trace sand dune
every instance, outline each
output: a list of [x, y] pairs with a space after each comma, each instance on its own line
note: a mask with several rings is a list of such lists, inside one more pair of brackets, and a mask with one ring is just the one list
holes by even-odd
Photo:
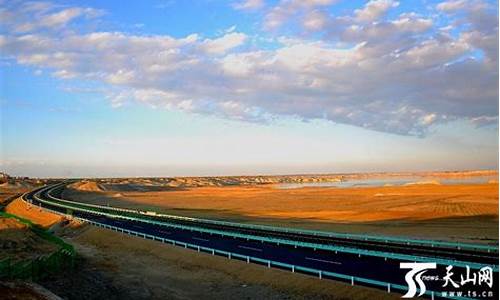
[[[272, 185], [266, 185], [189, 188], [164, 192], [121, 192], [119, 197], [113, 192], [92, 193], [67, 189], [64, 193], [64, 197], [84, 202], [158, 211], [195, 217], [212, 218], [239, 221], [331, 230], [377, 232], [424, 236], [436, 236], [447, 239], [460, 239], [484, 237], [498, 239], [498, 184], [437, 185], [433, 184], [416, 184], [405, 186], [369, 187], [357, 188], [325, 188], [311, 187], [296, 189], [277, 189]], [[421, 228], [427, 229], [424, 233]]]
[[77, 190], [84, 191], [90, 191], [97, 192], [105, 190], [101, 187], [102, 186], [94, 181], [88, 181], [84, 180], [86, 181], [79, 181], [69, 185], [69, 187]]
[[251, 216], [308, 219], [323, 221], [360, 222], [405, 219], [419, 220], [452, 217], [487, 215], [498, 215], [498, 184], [446, 185], [440, 185], [433, 183], [419, 183], [405, 186], [370, 187], [360, 188], [319, 188], [311, 187], [291, 190], [276, 189], [271, 186], [203, 187], [178, 191], [160, 192], [121, 192], [122, 197], [109, 193], [87, 197], [83, 194], [73, 195], [69, 192], [67, 196], [93, 202], [99, 202], [108, 197], [115, 199], [115, 203], [121, 205], [149, 205], [172, 209], [197, 209], [230, 212]]
[[119, 192], [136, 191], [144, 192], [153, 191], [160, 191], [200, 187], [252, 186], [257, 185], [284, 184], [336, 183], [368, 179], [403, 179], [414, 178], [414, 184], [437, 184], [442, 183], [441, 180], [461, 180], [469, 178], [484, 179], [485, 184], [489, 180], [498, 180], [498, 171], [494, 170], [480, 170], [478, 171], [459, 171], [437, 172], [405, 172], [351, 173], [327, 174], [289, 175], [269, 175], [243, 176], [189, 177], [142, 178], [120, 178], [98, 179], [82, 182], [94, 182], [102, 189]]
[[23, 218], [31, 220], [32, 222], [41, 226], [47, 228], [59, 222], [63, 219], [61, 216], [49, 213], [33, 205], [28, 204], [19, 198], [18, 198], [5, 207], [5, 211]]

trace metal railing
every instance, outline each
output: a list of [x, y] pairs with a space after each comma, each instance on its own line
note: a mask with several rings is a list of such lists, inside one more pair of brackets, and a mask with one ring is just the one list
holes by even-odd
[[408, 245], [425, 245], [433, 247], [444, 247], [460, 249], [481, 250], [485, 250], [488, 252], [498, 252], [499, 248], [496, 246], [465, 243], [441, 241], [435, 240], [415, 239], [384, 236], [340, 233], [301, 229], [289, 228], [287, 227], [240, 223], [214, 220], [180, 216], [158, 213], [152, 215], [145, 211], [91, 204], [87, 204], [69, 200], [57, 198], [50, 194], [51, 189], [64, 185], [66, 183], [62, 183], [55, 187], [51, 186], [46, 188], [48, 197], [56, 201], [60, 201], [70, 204], [110, 210], [115, 211], [133, 213], [169, 219], [190, 221], [217, 225], [237, 227], [258, 230], [263, 230], [279, 232], [318, 236], [319, 237], [333, 237], [358, 240], [383, 242], [388, 243], [402, 243]]
[[[365, 286], [371, 286], [385, 289], [389, 293], [396, 291], [402, 293], [408, 292], [408, 287], [402, 285], [354, 276], [316, 269], [304, 267], [256, 257], [220, 250], [213, 248], [198, 245], [174, 240], [140, 232], [126, 229], [77, 217], [75, 218], [89, 223], [96, 226], [116, 231], [122, 233], [151, 240], [169, 244], [176, 246], [180, 246], [184, 248], [221, 256], [231, 259], [235, 259], [243, 261], [247, 263], [254, 263], [264, 265], [270, 268], [278, 268], [288, 270], [292, 272], [298, 272], [316, 276], [320, 279], [331, 279], [338, 280], [349, 283], [353, 286], [357, 284]], [[433, 291], [426, 290], [424, 294], [428, 296], [432, 299], [436, 297], [441, 297], [440, 293]], [[445, 297], [451, 299], [470, 299], [465, 297]], [[417, 289], [418, 293], [421, 290]]]
[[[220, 250], [213, 248], [198, 245], [174, 240], [123, 228], [98, 222], [80, 217], [70, 216], [73, 218], [90, 224], [99, 227], [108, 229], [125, 234], [151, 240], [182, 247], [184, 248], [226, 257], [229, 259], [236, 259], [250, 263], [254, 263], [264, 265], [269, 268], [273, 267], [316, 276], [320, 279], [329, 279], [338, 280], [349, 283], [353, 286], [357, 284], [364, 286], [370, 286], [385, 289], [388, 293], [395, 292], [404, 293], [408, 291], [408, 287], [402, 285], [381, 281], [355, 276], [347, 275], [339, 273], [304, 267], [256, 257]], [[452, 299], [470, 299], [472, 298], [453, 296], [443, 296], [438, 292], [427, 290], [424, 294], [432, 299], [436, 297]], [[43, 209], [50, 211], [54, 213], [67, 216], [65, 213], [44, 207]], [[122, 217], [126, 219], [131, 219], [128, 217]], [[416, 291], [420, 292], [419, 287]], [[41, 199], [39, 201], [45, 201]]]
[[[257, 236], [227, 231], [175, 224], [150, 220], [134, 217], [126, 216], [82, 208], [72, 205], [68, 205], [42, 199], [38, 197], [36, 192], [34, 196], [37, 201], [51, 205], [60, 207], [71, 210], [76, 210], [92, 214], [96, 214], [113, 218], [118, 218], [133, 221], [186, 230], [218, 235], [277, 244], [283, 244], [295, 247], [318, 249], [329, 251], [348, 253], [357, 255], [381, 257], [385, 259], [390, 259], [419, 262], [435, 262], [438, 264], [447, 266], [451, 265], [463, 267], [469, 267], [473, 269], [479, 269], [485, 266], [478, 263], [458, 261], [439, 258], [434, 258], [396, 253], [385, 252], [330, 245], [312, 243], [269, 237]], [[498, 273], [498, 265], [493, 265], [493, 270]]]

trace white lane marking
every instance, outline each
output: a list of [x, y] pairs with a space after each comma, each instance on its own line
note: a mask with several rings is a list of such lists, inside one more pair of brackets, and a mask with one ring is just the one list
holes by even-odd
[[262, 252], [264, 250], [257, 248], [243, 246], [239, 246], [237, 247], [245, 249], [250, 250]]
[[340, 265], [343, 264], [339, 262], [326, 260], [313, 258], [307, 257], [305, 257], [305, 259], [310, 260], [317, 261], [321, 262], [335, 264]]
[[208, 242], [210, 240], [201, 238], [192, 237], [192, 239], [204, 241]]

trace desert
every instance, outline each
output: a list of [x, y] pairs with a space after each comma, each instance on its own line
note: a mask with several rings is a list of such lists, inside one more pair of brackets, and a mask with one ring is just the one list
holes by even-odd
[[[9, 299], [16, 299], [20, 296], [36, 299], [85, 299], [190, 299], [202, 297], [206, 299], [227, 299], [245, 297], [253, 299], [303, 299], [308, 296], [323, 299], [397, 299], [396, 295], [373, 289], [362, 287], [354, 292], [348, 284], [322, 281], [310, 277], [272, 269], [262, 274], [260, 266], [233, 261], [228, 261], [224, 258], [190, 251], [180, 248], [121, 234], [70, 220], [27, 204], [19, 198], [7, 201], [5, 211], [27, 219], [50, 230], [74, 246], [78, 253], [76, 270], [53, 275], [40, 281], [36, 284], [27, 284], [21, 281], [6, 281], [0, 285], [0, 292]], [[16, 239], [16, 249], [3, 255], [13, 254], [20, 259], [36, 256], [53, 250], [53, 246], [41, 240], [28, 231], [23, 230], [24, 226], [11, 219], [1, 219], [0, 242], [11, 245], [11, 240]], [[91, 179], [71, 185], [80, 191], [86, 193], [93, 193], [99, 188]], [[12, 227], [16, 229], [15, 236], [11, 232]], [[122, 179], [129, 182], [135, 179]]]
[[[200, 178], [164, 179], [134, 179], [86, 180], [72, 184], [63, 194], [66, 198], [88, 203], [147, 210], [193, 217], [208, 218], [332, 231], [359, 233], [406, 235], [424, 238], [435, 238], [448, 240], [475, 241], [487, 243], [497, 241], [498, 231], [494, 225], [498, 220], [498, 182], [493, 180], [499, 174], [493, 171], [455, 172], [405, 174], [361, 174], [316, 176], [309, 178], [305, 176], [243, 178], [223, 178], [224, 184], [219, 186], [221, 179]], [[340, 178], [347, 183], [352, 180], [363, 178], [377, 179], [383, 186], [371, 186], [325, 187], [309, 186], [297, 188], [280, 188], [280, 183], [327, 182], [339, 182]], [[439, 184], [440, 180], [445, 182], [448, 178], [468, 178], [479, 183], [465, 183]], [[399, 185], [382, 184], [386, 178], [398, 178]], [[414, 181], [402, 183], [400, 178], [410, 178]], [[185, 185], [178, 185], [179, 180]]]
[[0, 0], [0, 298], [41, 300], [234, 299], [270, 300], [329, 299], [499, 299], [499, 0], [376, 0], [354, 1], [328, 0], [214, 0], [180, 1]]
[[[65, 199], [79, 202], [206, 219], [345, 233], [383, 235], [496, 245], [498, 240], [498, 184], [496, 171], [469, 171], [463, 172], [423, 173], [397, 173], [347, 174], [237, 177], [72, 179], [60, 195]], [[29, 220], [49, 230], [74, 246], [78, 254], [76, 269], [53, 275], [29, 286], [21, 282], [6, 282], [0, 289], [12, 296], [23, 294], [35, 295], [33, 299], [55, 299], [59, 296], [68, 299], [148, 299], [152, 298], [189, 299], [201, 297], [212, 299], [248, 297], [252, 299], [302, 299], [311, 297], [322, 299], [390, 299], [399, 297], [373, 288], [359, 287], [353, 290], [348, 283], [319, 280], [308, 276], [272, 269], [262, 273], [261, 266], [243, 263], [125, 235], [75, 221], [25, 202], [17, 196], [38, 186], [42, 186], [44, 182], [8, 177], [9, 184], [4, 184], [4, 211]], [[10, 245], [4, 255], [24, 259], [53, 251], [53, 245], [41, 240], [11, 219], [2, 219], [0, 239], [4, 245]]]

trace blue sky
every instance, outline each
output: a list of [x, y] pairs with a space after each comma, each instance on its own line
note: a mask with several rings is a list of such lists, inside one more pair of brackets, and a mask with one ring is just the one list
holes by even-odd
[[1, 168], [11, 174], [42, 177], [77, 176], [152, 176], [261, 174], [478, 169], [498, 169], [498, 3], [494, 1], [334, 1], [330, 0], [234, 1], [166, 1], [133, 1], [124, 5], [122, 1], [70, 1], [40, 2], [10, 1], [2, 3], [0, 36]]

